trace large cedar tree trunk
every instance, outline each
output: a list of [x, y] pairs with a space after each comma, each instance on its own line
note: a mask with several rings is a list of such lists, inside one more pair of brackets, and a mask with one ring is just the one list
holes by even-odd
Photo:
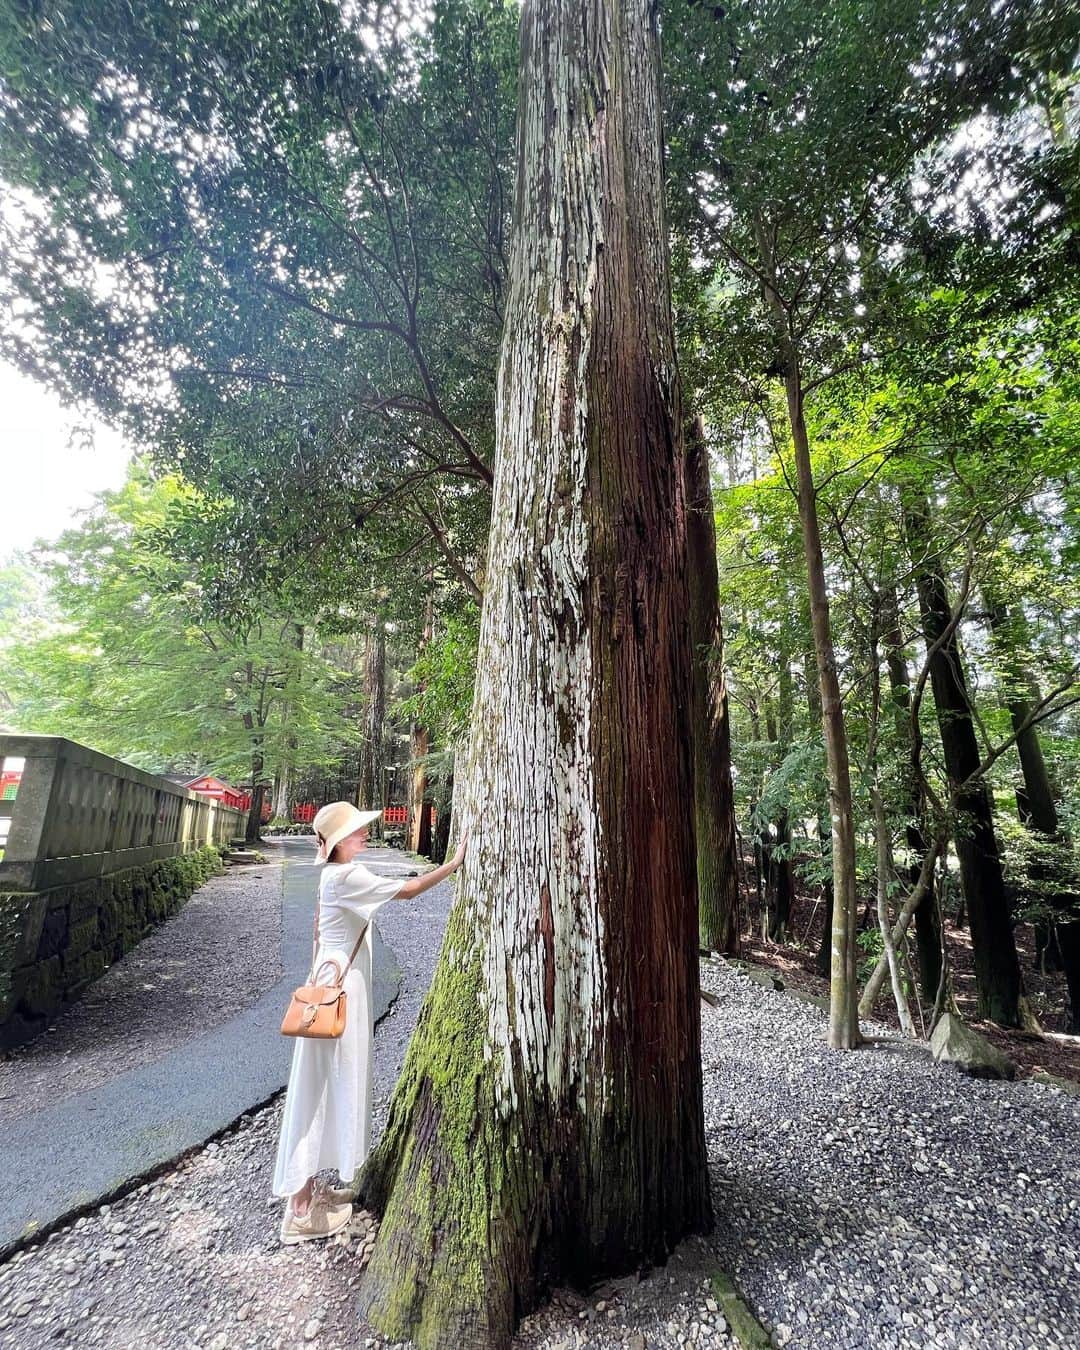
[[984, 780], [976, 776], [981, 760], [959, 648], [958, 625], [951, 625], [952, 613], [945, 582], [931, 546], [929, 508], [910, 493], [904, 505], [904, 518], [913, 560], [924, 635], [930, 655], [929, 668], [946, 771], [957, 819], [955, 837], [973, 951], [980, 1015], [1006, 1026], [1021, 1025], [1021, 978], [1003, 872], [994, 831], [989, 793]]
[[700, 946], [733, 955], [739, 948], [737, 851], [731, 768], [730, 722], [723, 666], [723, 634], [719, 608], [715, 529], [707, 447], [701, 416], [688, 420], [686, 451], [687, 541], [694, 684], [693, 719], [694, 773], [694, 809], [696, 819]]
[[360, 1299], [368, 1318], [392, 1339], [413, 1338], [422, 1347], [501, 1347], [550, 1282], [591, 1279], [662, 1259], [681, 1238], [710, 1224], [701, 1082], [695, 842], [692, 818], [678, 811], [693, 791], [690, 737], [691, 676], [681, 426], [663, 215], [657, 35], [651, 0], [531, 0], [523, 10], [514, 242], [498, 383], [493, 510], [470, 745], [457, 808], [471, 840], [437, 970], [394, 1095], [384, 1136], [361, 1176], [361, 1198], [384, 1216]]

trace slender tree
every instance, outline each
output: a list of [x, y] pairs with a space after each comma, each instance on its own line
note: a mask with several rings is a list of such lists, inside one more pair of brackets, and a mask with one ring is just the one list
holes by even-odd
[[[912, 889], [918, 885], [929, 844], [925, 827], [926, 807], [921, 775], [913, 762], [914, 740], [911, 722], [911, 690], [895, 591], [889, 587], [883, 598], [883, 640], [894, 719], [894, 731], [900, 758], [899, 769], [901, 808], [905, 816], [904, 833], [909, 852], [908, 880]], [[942, 971], [942, 942], [940, 918], [931, 875], [914, 915], [920, 984], [923, 1000], [932, 1007], [936, 999]]]

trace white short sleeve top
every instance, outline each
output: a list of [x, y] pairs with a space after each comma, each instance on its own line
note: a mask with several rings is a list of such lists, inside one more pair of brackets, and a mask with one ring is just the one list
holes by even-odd
[[381, 905], [395, 898], [404, 884], [405, 877], [380, 877], [360, 862], [329, 863], [324, 866], [319, 882], [319, 944], [322, 949], [350, 951], [369, 923], [374, 914]]

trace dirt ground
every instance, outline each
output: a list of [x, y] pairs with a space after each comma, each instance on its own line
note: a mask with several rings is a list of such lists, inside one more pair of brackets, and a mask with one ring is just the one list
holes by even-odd
[[[1024, 1077], [1038, 1069], [1080, 1082], [1080, 1037], [1065, 1035], [1067, 994], [1064, 976], [1059, 972], [1044, 974], [1035, 965], [1035, 937], [1033, 927], [1024, 923], [1015, 930], [1025, 993], [1044, 1034], [1008, 1030], [975, 1017], [976, 989], [970, 931], [946, 921], [946, 937], [955, 998], [962, 1016], [1013, 1060]], [[822, 934], [826, 906], [799, 885], [793, 902], [788, 942], [782, 945], [760, 940], [760, 934], [743, 935], [742, 957], [774, 970], [789, 987], [827, 997], [829, 981], [818, 974], [815, 965]], [[873, 1013], [877, 1020], [899, 1027], [899, 1021], [887, 981]], [[912, 1002], [912, 1013], [918, 1026], [917, 1010]], [[859, 923], [867, 917], [864, 906]]]

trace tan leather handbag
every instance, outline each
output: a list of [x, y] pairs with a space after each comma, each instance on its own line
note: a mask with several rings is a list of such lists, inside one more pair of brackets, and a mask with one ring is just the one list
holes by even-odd
[[[294, 990], [280, 1028], [281, 1035], [321, 1039], [339, 1039], [345, 1029], [346, 1015], [346, 994], [343, 987], [345, 978], [355, 959], [364, 938], [364, 932], [358, 939], [344, 968], [333, 958], [326, 958], [316, 970], [314, 964], [318, 946], [318, 903], [316, 909], [313, 948], [313, 963], [308, 983]], [[336, 980], [326, 984], [315, 983], [315, 977], [326, 966], [332, 966], [338, 974]]]

